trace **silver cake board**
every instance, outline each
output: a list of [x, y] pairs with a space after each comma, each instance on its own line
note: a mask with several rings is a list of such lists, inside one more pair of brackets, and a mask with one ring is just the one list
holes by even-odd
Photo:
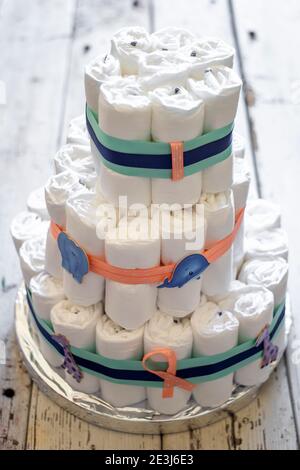
[[[15, 306], [15, 323], [17, 339], [25, 365], [33, 380], [44, 393], [57, 404], [74, 415], [97, 426], [117, 431], [138, 434], [154, 434], [175, 433], [195, 429], [209, 425], [228, 416], [228, 412], [233, 413], [243, 408], [256, 398], [260, 386], [244, 387], [239, 386], [234, 389], [232, 396], [228, 401], [218, 408], [202, 408], [193, 401], [181, 412], [173, 416], [162, 415], [142, 405], [120, 408], [116, 408], [106, 402], [96, 395], [90, 395], [73, 390], [62, 377], [59, 369], [53, 369], [47, 362], [40, 351], [34, 328], [29, 317], [29, 309], [27, 304], [25, 288], [21, 286], [18, 291]], [[286, 327], [287, 337], [291, 324], [291, 317], [289, 303], [287, 301], [286, 312]], [[278, 365], [280, 358], [274, 366], [274, 368]]]

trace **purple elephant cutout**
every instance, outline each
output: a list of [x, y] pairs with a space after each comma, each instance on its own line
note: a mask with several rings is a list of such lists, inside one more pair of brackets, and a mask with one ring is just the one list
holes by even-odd
[[70, 350], [70, 346], [69, 342], [66, 337], [60, 334], [56, 334], [58, 335], [52, 335], [52, 337], [56, 342], [62, 346], [63, 350], [64, 357], [64, 361], [62, 365], [62, 368], [66, 370], [66, 372], [70, 374], [78, 383], [82, 380], [83, 376], [82, 372], [79, 367], [76, 363], [74, 358]]
[[63, 268], [69, 272], [78, 283], [82, 283], [83, 276], [89, 272], [89, 262], [86, 254], [83, 249], [70, 239], [66, 233], [61, 232], [58, 237], [57, 241], [58, 245], [62, 258], [62, 264]]
[[258, 346], [263, 343], [263, 358], [261, 366], [261, 368], [263, 368], [267, 366], [273, 362], [275, 362], [278, 356], [278, 346], [275, 345], [271, 342], [269, 328], [267, 325], [262, 331], [258, 337], [256, 342], [256, 346]]

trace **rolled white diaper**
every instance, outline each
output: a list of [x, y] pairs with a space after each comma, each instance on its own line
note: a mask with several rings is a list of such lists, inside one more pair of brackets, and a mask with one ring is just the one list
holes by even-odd
[[[121, 219], [117, 228], [108, 231], [105, 241], [105, 256], [107, 261], [111, 264], [118, 267], [131, 269], [140, 268], [148, 268], [156, 266], [160, 264], [160, 248], [159, 229], [155, 232], [151, 230], [151, 224], [153, 223], [150, 219], [141, 217], [134, 217], [136, 218]], [[155, 284], [130, 285], [107, 280], [106, 285], [105, 308], [106, 314], [116, 323], [129, 330], [133, 330], [142, 326], [152, 315], [156, 311], [157, 288]]]
[[55, 156], [54, 159], [56, 174], [60, 173], [66, 170], [75, 172], [75, 173], [79, 174], [81, 183], [90, 189], [94, 187], [96, 182], [97, 176], [95, 169], [94, 159], [91, 153], [90, 145], [68, 144], [62, 146]]
[[44, 187], [40, 187], [30, 193], [28, 198], [27, 201], [27, 207], [28, 211], [32, 212], [40, 216], [42, 220], [47, 220], [50, 218], [49, 217], [46, 205], [45, 198]]
[[239, 274], [239, 280], [247, 284], [256, 285], [261, 285], [269, 289], [274, 294], [274, 303], [275, 307], [281, 304], [284, 300], [286, 295], [288, 276], [288, 263], [284, 258], [278, 257], [275, 258], [271, 257], [265, 257], [267, 258], [253, 259], [245, 262]]
[[[238, 280], [234, 279], [230, 284], [228, 289], [225, 294], [217, 295], [209, 297], [208, 298], [209, 301], [216, 304], [220, 303], [220, 302], [228, 297], [233, 295], [237, 295], [238, 292], [242, 290], [246, 287], [245, 283]], [[201, 296], [204, 297], [206, 296]]]
[[[66, 231], [71, 238], [89, 254], [97, 256], [104, 256], [104, 240], [97, 237], [96, 229], [100, 219], [98, 212], [101, 202], [98, 197], [91, 193], [87, 193], [74, 196], [68, 199], [66, 206]], [[104, 296], [105, 281], [103, 277], [90, 271], [83, 278], [81, 283], [78, 283], [68, 271], [63, 270], [63, 284], [65, 293], [69, 300], [80, 305], [87, 306], [98, 303]]]
[[232, 186], [233, 182], [233, 155], [231, 155], [224, 160], [202, 171], [202, 191], [208, 193], [215, 193], [224, 192], [228, 190]]
[[[206, 241], [205, 246], [208, 248], [218, 241], [223, 239], [231, 233], [234, 227], [234, 208], [232, 190], [225, 193], [211, 194], [203, 194], [200, 200], [204, 205], [204, 212], [207, 224]], [[229, 289], [230, 283], [233, 279], [233, 248], [231, 247], [224, 255], [210, 265], [204, 272], [202, 276], [202, 292], [208, 296], [220, 295], [224, 293]]]
[[42, 235], [46, 233], [48, 229], [49, 225], [49, 221], [42, 221], [41, 217], [37, 214], [33, 212], [23, 211], [18, 214], [14, 218], [10, 227], [10, 231], [17, 253], [20, 249], [24, 241], [28, 240], [38, 235]]
[[[239, 321], [239, 344], [251, 339], [256, 339], [266, 325], [270, 325], [273, 317], [274, 303], [274, 298], [272, 292], [262, 286], [249, 285], [244, 288], [232, 294], [218, 304], [220, 308], [231, 311]], [[259, 359], [240, 369], [235, 373], [235, 382], [241, 385], [250, 386], [262, 383], [267, 380], [272, 369], [271, 365], [261, 369], [262, 360]]]
[[204, 79], [199, 81], [190, 78], [187, 83], [187, 88], [195, 97], [205, 102], [204, 132], [209, 132], [226, 126], [233, 122], [235, 118], [237, 110], [240, 92], [242, 84], [241, 80], [232, 69], [222, 66], [216, 66], [205, 70]]
[[116, 207], [118, 207], [120, 203], [120, 197], [125, 196], [127, 197], [127, 203], [128, 207], [134, 204], [139, 203], [148, 207], [151, 203], [151, 179], [137, 176], [128, 176], [120, 174], [111, 170], [101, 163], [100, 166], [100, 171], [98, 183], [98, 189], [103, 195], [105, 199]]
[[[144, 327], [131, 331], [126, 330], [115, 323], [104, 314], [99, 320], [96, 327], [96, 349], [99, 354], [108, 358], [122, 360], [126, 360], [130, 359], [141, 360], [143, 355], [143, 343]], [[103, 399], [110, 403], [113, 406], [119, 407], [128, 406], [138, 403], [146, 399], [146, 392], [144, 387], [118, 384], [112, 383], [104, 379], [100, 379], [101, 394]]]
[[153, 140], [162, 142], [185, 141], [190, 140], [201, 135], [203, 131], [204, 113], [204, 103], [201, 99], [197, 99], [182, 86], [176, 87], [167, 86], [158, 88], [149, 94], [152, 104], [152, 124], [151, 131]]
[[50, 313], [53, 306], [60, 301], [65, 299], [62, 282], [47, 273], [48, 272], [43, 271], [36, 276], [32, 277], [29, 285], [32, 296], [32, 303], [35, 311], [37, 315], [41, 318], [45, 320], [50, 320]]
[[[238, 336], [239, 322], [231, 313], [225, 310], [220, 310], [218, 306], [211, 302], [207, 302], [194, 312], [191, 318], [191, 323], [193, 334], [193, 356], [209, 356], [226, 352], [237, 345], [238, 341]], [[198, 384], [193, 391], [193, 395], [197, 403], [204, 407], [215, 407], [220, 406], [230, 398], [233, 388], [233, 372], [221, 378], [214, 380]]]
[[233, 141], [232, 146], [233, 144], [233, 149], [234, 157], [237, 158], [241, 158], [241, 159], [245, 157], [245, 139], [239, 134], [235, 132], [233, 132]]
[[[149, 353], [158, 348], [169, 348], [175, 352], [177, 361], [191, 356], [192, 350], [193, 336], [189, 318], [177, 319], [163, 313], [157, 311], [146, 325], [144, 336], [144, 350], [145, 354]], [[167, 415], [176, 414], [185, 407], [192, 393], [175, 386], [173, 398], [162, 398], [162, 388], [153, 388], [147, 387], [147, 396], [150, 407], [156, 411]], [[157, 361], [166, 359], [157, 355], [151, 359]]]
[[170, 52], [156, 51], [146, 55], [144, 55], [139, 62], [139, 74], [141, 86], [146, 90], [153, 90], [159, 87], [170, 86], [172, 87], [185, 86], [189, 71], [189, 64], [176, 52]]
[[236, 213], [242, 208], [246, 207], [251, 177], [250, 176], [250, 172], [246, 163], [244, 159], [235, 157], [233, 160], [233, 183], [232, 187], [234, 202], [235, 211]]
[[84, 114], [72, 119], [69, 123], [67, 131], [66, 142], [68, 144], [76, 144], [86, 146], [88, 146], [90, 141], [89, 140], [89, 136], [86, 127], [86, 118]]
[[203, 79], [205, 71], [208, 67], [217, 66], [226, 66], [231, 68], [233, 65], [234, 56], [235, 52], [233, 48], [221, 40], [213, 38], [201, 38], [196, 40], [191, 44], [183, 48], [180, 53], [184, 61], [188, 61], [190, 66], [189, 69], [190, 77], [199, 80]]
[[260, 232], [255, 233], [247, 234], [246, 243], [246, 260], [255, 258], [259, 258], [267, 256], [276, 257], [282, 257], [287, 260], [288, 258], [288, 244], [286, 232], [280, 228], [275, 228], [268, 230], [263, 230]]
[[[51, 321], [56, 334], [60, 334], [67, 338], [71, 346], [78, 348], [87, 349], [93, 352], [95, 351], [96, 331], [96, 325], [103, 312], [102, 303], [85, 307], [76, 305], [67, 300], [62, 300], [51, 309]], [[83, 372], [82, 380], [78, 383], [66, 370], [65, 375], [66, 381], [76, 390], [88, 393], [96, 393], [99, 389], [99, 380], [96, 376]]]
[[149, 34], [144, 28], [137, 26], [132, 27], [127, 27], [123, 28], [112, 37], [111, 44], [111, 53], [120, 63], [122, 75], [134, 75], [138, 73], [138, 62], [143, 55], [151, 52], [153, 48], [151, 36]]
[[154, 222], [150, 219], [141, 217], [128, 217], [120, 220], [118, 226], [107, 232], [105, 240], [105, 257], [107, 262], [114, 266], [131, 269], [140, 268], [144, 269], [160, 265], [160, 246], [159, 229], [155, 232], [151, 230], [151, 226]]
[[46, 239], [45, 235], [40, 235], [25, 241], [22, 245], [19, 252], [20, 264], [21, 269], [26, 286], [29, 286], [30, 281], [32, 277], [44, 270], [45, 260], [45, 249]]
[[[177, 141], [184, 141], [192, 139], [202, 134], [203, 129], [204, 109], [202, 100], [195, 100], [184, 87], [169, 87], [157, 89], [150, 94], [152, 102], [152, 138], [156, 141], [168, 142]], [[178, 181], [173, 181], [169, 179], [162, 179], [156, 178], [152, 179], [152, 202], [158, 204], [168, 203], [169, 204], [177, 203], [182, 204], [195, 204], [199, 199], [201, 192], [202, 173], [200, 172], [193, 175], [185, 177]]]
[[101, 56], [96, 58], [85, 67], [85, 87], [86, 101], [88, 106], [94, 111], [98, 113], [98, 108], [99, 90], [101, 85], [112, 77], [115, 76], [120, 76], [121, 72], [119, 60], [110, 54], [106, 54], [105, 56]]
[[56, 175], [50, 177], [45, 186], [45, 198], [49, 215], [50, 215], [51, 220], [62, 227], [66, 227], [66, 211], [65, 207], [67, 199], [73, 194], [79, 192], [87, 192], [87, 188], [82, 184], [80, 182], [80, 178], [79, 174], [72, 171], [64, 171]]
[[191, 33], [183, 28], [175, 27], [167, 27], [159, 30], [152, 34], [151, 37], [153, 45], [153, 50], [170, 51], [177, 51], [182, 48], [191, 45], [196, 39], [195, 35]]
[[245, 213], [245, 228], [246, 234], [250, 236], [253, 233], [259, 232], [275, 228], [279, 228], [281, 225], [281, 215], [280, 208], [278, 205], [266, 200], [262, 199], [256, 199], [248, 201]]
[[[161, 258], [163, 264], [177, 263], [186, 256], [199, 252], [204, 248], [205, 234], [205, 221], [201, 215], [190, 209], [183, 214], [183, 211], [170, 216], [169, 221], [164, 221], [162, 215], [161, 250]], [[158, 305], [161, 311], [165, 312], [172, 316], [183, 317], [191, 313], [198, 307], [200, 300], [201, 282], [201, 278], [191, 280], [182, 287], [166, 288], [158, 288]]]
[[129, 140], [150, 140], [151, 128], [151, 103], [149, 99], [142, 89], [138, 78], [134, 76], [123, 78], [115, 77], [101, 86], [99, 96], [99, 125], [104, 132], [111, 136], [122, 139]]
[[46, 241], [45, 256], [45, 271], [53, 276], [54, 278], [62, 280], [63, 278], [63, 273], [61, 253], [60, 253], [57, 242], [53, 236], [49, 228], [47, 235]]

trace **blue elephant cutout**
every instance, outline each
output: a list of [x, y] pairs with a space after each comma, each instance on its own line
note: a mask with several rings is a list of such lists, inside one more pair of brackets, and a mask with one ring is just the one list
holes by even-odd
[[69, 238], [67, 234], [63, 232], [61, 232], [58, 237], [57, 241], [58, 245], [62, 258], [62, 267], [69, 272], [78, 283], [82, 283], [82, 280], [85, 274], [89, 273], [89, 263], [88, 258], [86, 254], [82, 248], [76, 244], [73, 240]]

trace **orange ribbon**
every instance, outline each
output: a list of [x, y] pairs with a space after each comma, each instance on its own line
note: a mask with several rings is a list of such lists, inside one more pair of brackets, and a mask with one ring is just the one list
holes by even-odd
[[[171, 280], [173, 272], [176, 267], [175, 263], [167, 265], [162, 265], [151, 268], [141, 269], [129, 269], [112, 266], [103, 259], [99, 257], [90, 254], [86, 252], [88, 258], [90, 271], [114, 281], [127, 284], [157, 284], [161, 283], [166, 279]], [[232, 245], [243, 219], [244, 209], [241, 209], [236, 216], [235, 226], [231, 234], [225, 238], [215, 243], [211, 248], [203, 250], [200, 253], [206, 258], [209, 263], [215, 261], [225, 254]], [[56, 240], [63, 228], [52, 222], [50, 228], [53, 236]]]
[[[164, 383], [162, 393], [162, 398], [172, 398], [174, 394], [174, 387], [178, 387], [190, 392], [194, 389], [196, 385], [189, 382], [176, 376], [176, 355], [174, 351], [168, 348], [158, 348], [144, 355], [142, 362], [144, 369], [149, 372], [154, 374], [164, 380]], [[147, 360], [156, 355], [161, 355], [165, 357], [168, 363], [168, 367], [166, 371], [161, 371], [150, 369], [147, 365]]]
[[173, 181], [177, 181], [183, 178], [184, 176], [184, 147], [183, 142], [175, 142], [177, 141], [169, 143], [171, 147], [172, 167], [172, 179]]

